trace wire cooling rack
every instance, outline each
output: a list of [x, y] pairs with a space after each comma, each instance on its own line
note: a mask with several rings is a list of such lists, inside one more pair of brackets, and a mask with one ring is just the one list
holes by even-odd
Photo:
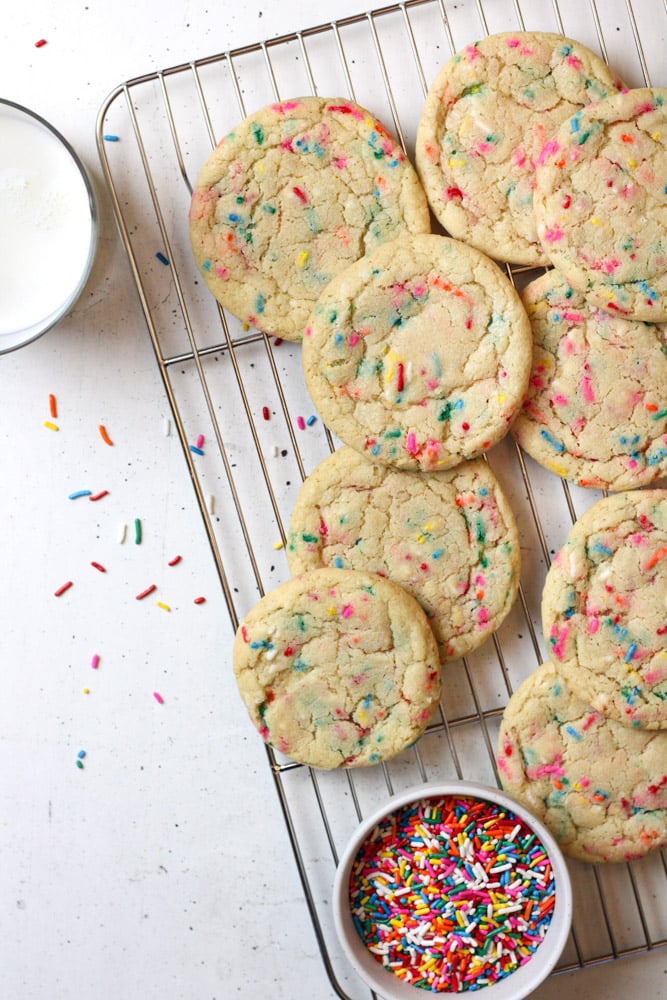
[[[279, 342], [244, 326], [218, 306], [200, 282], [188, 248], [187, 214], [193, 182], [212, 145], [245, 115], [269, 102], [297, 95], [348, 96], [373, 112], [395, 132], [411, 157], [423, 95], [441, 64], [463, 45], [494, 31], [524, 29], [563, 32], [603, 55], [629, 86], [663, 85], [667, 13], [660, 0], [539, 2], [411, 0], [142, 76], [117, 87], [100, 110], [97, 137], [102, 166], [233, 627], [263, 593], [289, 577], [281, 547], [300, 482], [337, 444], [319, 421], [298, 420], [315, 414], [303, 381], [298, 346]], [[543, 660], [539, 604], [546, 571], [570, 524], [601, 495], [567, 485], [526, 458], [509, 438], [487, 456], [511, 503], [520, 526], [522, 570], [519, 600], [501, 628], [480, 650], [443, 668], [443, 697], [439, 715], [417, 746], [385, 765], [357, 771], [316, 773], [266, 749], [304, 893], [329, 979], [337, 996], [356, 999], [370, 995], [338, 952], [328, 903], [338, 854], [360, 820], [393, 794], [419, 782], [464, 778], [495, 784], [494, 748], [504, 705], [519, 682]], [[559, 971], [609, 961], [667, 944], [667, 866], [663, 855], [657, 853], [637, 863], [597, 867], [571, 862], [575, 892], [574, 925]], [[207, 441], [204, 456], [192, 452], [190, 446], [203, 430]], [[520, 267], [507, 272], [517, 283], [533, 276]]]

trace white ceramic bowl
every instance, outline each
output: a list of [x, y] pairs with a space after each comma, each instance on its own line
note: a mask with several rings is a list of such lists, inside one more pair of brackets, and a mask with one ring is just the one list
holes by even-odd
[[505, 978], [473, 991], [455, 994], [489, 1000], [520, 1000], [530, 994], [553, 970], [565, 946], [572, 920], [572, 893], [569, 875], [563, 855], [551, 834], [526, 808], [498, 789], [470, 782], [452, 782], [415, 787], [396, 796], [362, 823], [348, 844], [339, 862], [334, 883], [333, 910], [336, 930], [346, 956], [366, 984], [387, 1000], [424, 1000], [428, 997], [454, 995], [446, 992], [437, 993], [405, 982], [383, 967], [366, 946], [356, 931], [351, 914], [349, 891], [350, 872], [360, 847], [378, 823], [393, 812], [413, 802], [449, 796], [478, 799], [497, 804], [511, 811], [534, 832], [548, 854], [554, 876], [555, 888], [555, 903], [552, 918], [545, 936], [528, 962], [517, 968]]
[[53, 326], [70, 310], [83, 289], [93, 264], [97, 235], [97, 215], [93, 191], [83, 165], [70, 145], [57, 130], [37, 114], [11, 101], [0, 99], [0, 293], [0, 354], [16, 349], [34, 340]]

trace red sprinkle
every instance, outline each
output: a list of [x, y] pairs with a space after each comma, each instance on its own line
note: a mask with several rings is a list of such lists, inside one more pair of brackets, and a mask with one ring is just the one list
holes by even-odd
[[397, 390], [399, 393], [403, 391], [404, 387], [404, 367], [402, 363], [397, 364]]
[[69, 588], [73, 586], [73, 581], [68, 581], [60, 587], [54, 592], [54, 596], [58, 597], [65, 593]]
[[136, 596], [136, 600], [141, 600], [153, 592], [157, 589], [155, 584], [151, 584], [150, 586]]
[[206, 599], [205, 597], [201, 596], [194, 599], [194, 603], [198, 605], [205, 603]]
[[35, 47], [39, 48], [47, 44], [47, 40], [45, 39], [41, 39], [34, 43]]
[[172, 559], [168, 562], [169, 567], [170, 566], [174, 566], [178, 564], [181, 560], [182, 558], [179, 554]]
[[276, 337], [273, 342], [274, 346], [278, 346], [283, 342], [281, 337]]
[[306, 203], [308, 200], [306, 194], [298, 187], [293, 187], [293, 192], [301, 202]]
[[96, 501], [108, 495], [109, 490], [102, 490], [96, 494], [89, 497], [89, 501]]
[[92, 560], [91, 565], [91, 566], [101, 572], [106, 572], [106, 571], [105, 567], [97, 562], [93, 561]]
[[448, 187], [446, 193], [448, 199], [452, 199], [456, 198], [463, 199], [463, 192], [457, 187]]
[[50, 416], [53, 418], [57, 418], [57, 410], [56, 399], [53, 394], [49, 394], [49, 406]]
[[270, 412], [268, 407], [266, 406], [265, 405], [262, 409], [262, 415], [264, 419], [264, 420], [268, 421], [270, 418]]

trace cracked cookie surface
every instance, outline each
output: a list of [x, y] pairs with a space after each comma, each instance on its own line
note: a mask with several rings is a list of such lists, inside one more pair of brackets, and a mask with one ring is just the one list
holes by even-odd
[[536, 165], [542, 149], [563, 121], [582, 107], [618, 91], [620, 85], [604, 62], [580, 43], [553, 33], [516, 32], [493, 35], [465, 48], [450, 59], [440, 71], [429, 90], [421, 115], [416, 144], [416, 164], [434, 214], [451, 235], [467, 242], [499, 260], [532, 266], [549, 262], [538, 238], [533, 212], [533, 188]]
[[233, 648], [233, 665], [239, 691], [252, 720], [264, 740], [299, 763], [323, 769], [375, 764], [394, 756], [414, 742], [424, 732], [440, 695], [440, 669], [436, 643], [419, 603], [397, 585], [366, 572], [322, 568], [290, 580], [264, 596], [239, 625]]
[[530, 371], [532, 340], [529, 321], [515, 289], [496, 264], [476, 249], [446, 237], [422, 234], [383, 245], [336, 277], [318, 299], [304, 334], [302, 357], [307, 387], [323, 420], [340, 439], [375, 462], [411, 470], [430, 471], [450, 468], [465, 460], [478, 457], [505, 435], [522, 402]]
[[505, 710], [498, 739], [497, 759], [502, 786], [542, 819], [565, 853], [584, 862], [620, 862], [640, 857], [667, 844], [667, 733], [654, 733], [628, 728], [599, 714], [575, 696], [553, 663], [542, 665], [523, 682], [511, 698]]
[[610, 97], [571, 116], [545, 146], [536, 171], [534, 204], [538, 233], [549, 258], [571, 285], [594, 304], [617, 315], [650, 322], [664, 322], [667, 318], [667, 88], [640, 88]]
[[519, 579], [519, 541], [515, 519], [496, 478], [486, 462], [480, 459], [460, 464], [455, 469], [431, 474], [409, 473], [372, 463], [345, 445], [321, 463], [303, 483], [292, 514], [286, 550], [290, 571], [295, 574], [325, 566], [365, 570], [382, 575], [403, 587], [416, 598], [428, 617], [443, 661], [463, 656], [480, 646], [503, 621], [516, 597]]
[[648, 485], [667, 473], [667, 409], [664, 402], [667, 383], [667, 325], [624, 320], [592, 305], [579, 293], [554, 269], [526, 286], [520, 294], [533, 330], [533, 365], [526, 400], [511, 430], [518, 443], [542, 466], [582, 486], [612, 490], [622, 490]]
[[629, 726], [650, 729], [667, 729], [667, 489], [654, 489], [615, 494], [599, 501], [575, 523], [547, 573], [542, 602], [542, 624], [549, 654], [573, 691], [597, 710]]
[[219, 143], [200, 171], [190, 208], [190, 238], [197, 267], [211, 292], [226, 309], [258, 330], [291, 340], [300, 340], [312, 305], [332, 276], [375, 247], [404, 233], [430, 232], [428, 206], [418, 176], [395, 138], [367, 111], [349, 100], [306, 97], [268, 105], [245, 119]]

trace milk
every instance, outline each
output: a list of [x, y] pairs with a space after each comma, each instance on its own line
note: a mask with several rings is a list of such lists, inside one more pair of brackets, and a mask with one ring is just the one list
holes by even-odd
[[52, 132], [32, 117], [0, 103], [0, 351], [35, 336], [56, 319], [59, 311], [72, 301], [86, 275], [93, 238], [93, 225], [89, 193], [80, 169], [69, 152]]

